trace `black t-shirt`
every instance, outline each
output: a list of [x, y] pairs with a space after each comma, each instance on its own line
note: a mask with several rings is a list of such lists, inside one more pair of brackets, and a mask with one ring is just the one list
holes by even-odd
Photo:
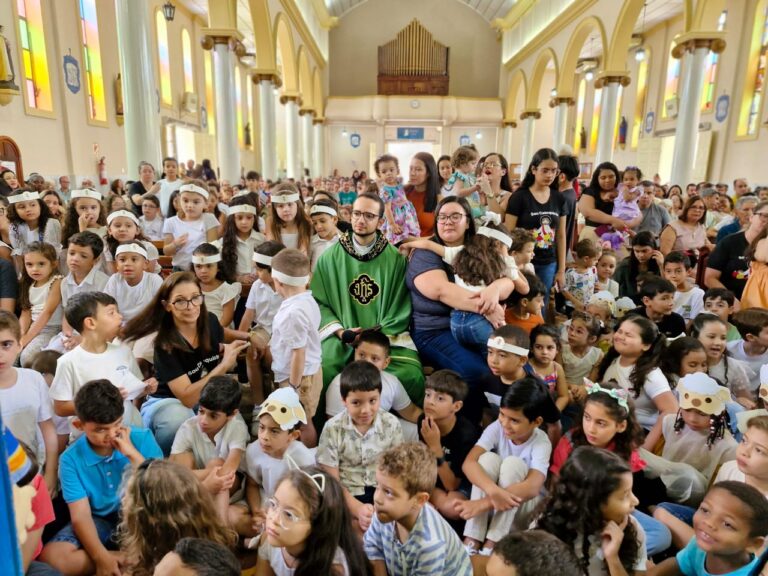
[[[446, 435], [441, 437], [441, 443], [445, 459], [449, 464], [453, 473], [457, 478], [462, 479], [465, 477], [462, 471], [462, 466], [466, 457], [477, 441], [480, 436], [480, 430], [462, 415], [457, 414], [456, 422], [452, 430]], [[420, 430], [424, 417], [422, 413], [417, 422], [417, 426], [419, 430], [419, 439], [423, 441]], [[436, 486], [445, 490], [438, 475]]]
[[748, 277], [750, 262], [745, 253], [749, 245], [743, 232], [737, 232], [726, 237], [718, 243], [707, 261], [707, 267], [721, 272], [720, 281], [726, 288], [734, 293], [736, 297], [740, 300]]
[[129, 205], [132, 210], [137, 216], [141, 216], [142, 212], [141, 203], [137, 205], [134, 203], [133, 198], [134, 195], [144, 195], [147, 191], [141, 181], [134, 181], [131, 185], [129, 189], [126, 201], [126, 204]]
[[[668, 338], [673, 338], [685, 334], [686, 328], [685, 321], [682, 316], [674, 312], [671, 313], [671, 314], [664, 316], [660, 322], [655, 322], [660, 332]], [[628, 314], [636, 314], [648, 318], [645, 306], [641, 306], [628, 312]]]
[[[584, 190], [583, 195], [589, 196], [593, 197], [595, 208], [600, 211], [608, 215], [612, 215], [614, 205], [613, 201], [603, 201], [600, 196], [601, 190], [595, 190], [590, 187]], [[602, 224], [587, 219], [585, 222], [585, 226], [597, 227]]]
[[210, 350], [207, 354], [199, 348], [191, 348], [185, 351], [176, 349], [169, 353], [158, 346], [155, 347], [154, 359], [155, 375], [158, 381], [158, 388], [152, 397], [165, 398], [175, 398], [167, 383], [186, 374], [192, 383], [199, 381], [220, 363], [221, 357], [219, 351], [224, 339], [224, 332], [216, 316], [209, 312], [208, 317], [210, 345]]
[[477, 380], [477, 387], [485, 396], [486, 405], [491, 407], [493, 413], [498, 414], [499, 407], [501, 399], [506, 391], [512, 386], [508, 384], [503, 383], [500, 377], [491, 373], [484, 375]]
[[576, 218], [577, 210], [576, 212], [577, 199], [575, 190], [573, 188], [569, 188], [560, 192], [567, 210], [567, 222], [566, 226], [567, 238], [567, 254], [571, 247], [571, 243], [574, 236], [574, 230], [576, 223]]
[[544, 203], [539, 203], [534, 197], [529, 188], [520, 188], [513, 193], [508, 202], [506, 213], [517, 217], [516, 226], [522, 228], [533, 231], [535, 239], [533, 265], [545, 265], [557, 261], [557, 235], [560, 218], [568, 215], [566, 203], [562, 195], [557, 192], [550, 192], [548, 200]]

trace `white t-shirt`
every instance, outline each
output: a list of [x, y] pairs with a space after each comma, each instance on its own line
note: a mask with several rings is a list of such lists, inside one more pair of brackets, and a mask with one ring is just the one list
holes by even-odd
[[152, 241], [159, 241], [164, 240], [162, 230], [163, 230], [164, 218], [158, 214], [154, 220], [149, 221], [143, 216], [139, 217], [140, 227], [144, 235]]
[[232, 450], [239, 450], [245, 452], [249, 437], [247, 426], [240, 414], [236, 414], [214, 437], [213, 442], [200, 428], [198, 422], [198, 416], [194, 416], [186, 420], [177, 430], [171, 450], [171, 454], [180, 454], [188, 452], [192, 454], [195, 460], [195, 469], [203, 469], [212, 460], [216, 458], [226, 460]]
[[260, 232], [253, 230], [250, 236], [245, 241], [236, 236], [237, 245], [236, 248], [237, 258], [236, 275], [251, 274], [254, 266], [252, 258], [256, 248], [266, 241], [266, 237]]
[[168, 218], [164, 221], [163, 230], [163, 235], [170, 234], [175, 239], [185, 234], [188, 235], [187, 242], [175, 252], [172, 258], [172, 262], [173, 266], [180, 268], [188, 269], [192, 262], [192, 254], [195, 248], [201, 244], [206, 242], [206, 235], [207, 231], [218, 227], [219, 223], [213, 215], [209, 213], [203, 213], [200, 219], [192, 221], [190, 220], [182, 220], [177, 216]]
[[255, 311], [254, 318], [254, 324], [263, 328], [270, 334], [272, 333], [272, 327], [275, 315], [284, 299], [271, 287], [260, 280], [256, 280], [251, 287], [246, 303], [246, 308]]
[[271, 497], [274, 493], [279, 480], [288, 469], [287, 458], [290, 457], [297, 466], [301, 468], [315, 465], [314, 453], [298, 440], [294, 440], [288, 445], [282, 458], [278, 459], [263, 452], [258, 439], [247, 446], [245, 458], [245, 469], [248, 476], [262, 488], [262, 493], [265, 498]]
[[292, 353], [294, 349], [305, 348], [305, 363], [303, 375], [308, 376], [315, 374], [321, 367], [321, 349], [319, 329], [321, 318], [319, 307], [312, 295], [311, 291], [306, 291], [284, 300], [274, 318], [272, 337], [270, 348], [273, 358], [272, 367], [275, 382], [280, 383], [289, 379]]
[[[380, 409], [388, 411], [394, 410], [399, 411], [408, 407], [411, 403], [410, 399], [402, 384], [396, 376], [388, 372], [381, 372], [382, 388], [380, 399]], [[339, 374], [332, 380], [327, 389], [326, 394], [326, 414], [331, 418], [345, 409], [340, 391], [340, 382], [341, 376]]]
[[231, 284], [223, 281], [217, 288], [209, 292], [203, 292], [205, 298], [205, 302], [207, 310], [215, 315], [221, 321], [224, 305], [233, 300], [237, 299], [241, 293], [242, 287], [238, 281]]
[[[740, 470], [736, 460], [732, 460], [724, 463], [720, 468], [713, 483], [730, 480], [747, 483], [747, 479], [745, 473]], [[768, 491], [764, 495], [768, 500]]]
[[635, 404], [635, 412], [639, 423], [643, 428], [650, 429], [656, 422], [659, 412], [653, 400], [657, 396], [665, 392], [672, 392], [668, 382], [659, 368], [655, 368], [649, 373], [639, 396], [635, 398], [632, 390], [633, 386], [629, 379], [634, 369], [634, 365], [626, 367], [620, 365], [618, 357], [606, 370], [603, 380], [615, 379], [622, 388], [628, 391]]
[[[108, 343], [105, 352], [98, 354], [87, 352], [80, 345], [58, 358], [56, 372], [50, 390], [50, 396], [53, 400], [64, 401], [74, 401], [75, 395], [85, 383], [97, 379], [106, 379], [116, 386], [129, 388], [139, 384], [135, 381], [144, 379], [130, 348], [126, 344]], [[129, 398], [125, 402], [124, 425], [143, 426], [141, 417]], [[79, 437], [81, 432], [71, 429], [72, 438]]]
[[687, 323], [695, 318], [699, 313], [703, 311], [704, 301], [703, 303], [704, 292], [701, 288], [695, 286], [686, 292], [676, 291], [674, 297], [674, 304], [673, 313], [680, 314]]
[[157, 181], [160, 187], [160, 191], [156, 194], [160, 202], [161, 214], [166, 217], [169, 212], [170, 204], [170, 198], [173, 192], [179, 189], [183, 184], [182, 179], [178, 178], [172, 182], [171, 182], [166, 179], [162, 179]]
[[92, 269], [79, 285], [75, 281], [74, 277], [71, 273], [64, 277], [60, 285], [61, 293], [61, 303], [62, 309], [66, 307], [68, 300], [72, 295], [84, 292], [93, 291], [102, 291], [110, 278], [99, 269], [96, 261]]
[[329, 248], [338, 242], [339, 236], [335, 235], [330, 240], [325, 240], [315, 234], [311, 239], [310, 245], [311, 267], [311, 271], [314, 272], [319, 257]]
[[552, 446], [546, 433], [537, 428], [528, 440], [522, 444], [517, 445], [507, 438], [499, 421], [497, 419], [484, 430], [476, 445], [498, 454], [502, 460], [510, 456], [515, 456], [521, 459], [530, 469], [539, 471], [546, 477], [549, 465]]
[[[40, 241], [40, 232], [39, 228], [31, 231], [26, 223], [11, 225], [9, 230], [10, 234], [10, 241], [13, 248], [12, 255], [21, 255], [26, 247], [33, 242]], [[61, 246], [61, 223], [51, 216], [47, 221], [42, 240], [59, 250]]]
[[748, 355], [744, 349], [744, 340], [737, 340], [726, 343], [728, 351], [733, 358], [747, 364], [752, 371], [750, 378], [753, 390], [757, 390], [760, 386], [759, 377], [760, 370], [763, 365], [768, 363], [768, 350], [762, 354], [758, 355]]
[[120, 273], [114, 273], [109, 279], [103, 291], [117, 300], [119, 310], [123, 317], [124, 324], [139, 314], [153, 299], [164, 281], [159, 275], [144, 271], [139, 283], [133, 287], [129, 285]]
[[32, 369], [15, 368], [17, 377], [15, 382], [10, 388], [0, 388], [0, 411], [4, 423], [13, 433], [18, 440], [22, 441], [34, 451], [38, 460], [42, 465], [45, 461], [45, 447], [42, 434], [39, 427], [39, 423], [51, 419], [53, 415], [48, 387], [42, 375]]
[[[610, 574], [605, 563], [605, 558], [602, 550], [601, 541], [598, 537], [593, 535], [589, 537], [590, 546], [589, 550], [590, 560], [588, 567], [588, 576], [609, 576]], [[646, 536], [643, 528], [635, 518], [630, 515], [629, 520], [634, 527], [637, 537], [638, 549], [637, 558], [633, 566], [633, 571], [640, 572], [645, 572], [647, 565]], [[582, 556], [582, 536], [578, 534], [574, 544], [574, 550], [580, 560]]]
[[[279, 547], [274, 547], [270, 545], [266, 537], [262, 537], [260, 544], [258, 554], [261, 559], [270, 561], [268, 562], [275, 576], [293, 576], [295, 572], [295, 568], [290, 568], [286, 563], [283, 554], [283, 549]], [[349, 576], [349, 570], [346, 558], [341, 548], [337, 548], [332, 564], [341, 566], [343, 570], [343, 576]]]

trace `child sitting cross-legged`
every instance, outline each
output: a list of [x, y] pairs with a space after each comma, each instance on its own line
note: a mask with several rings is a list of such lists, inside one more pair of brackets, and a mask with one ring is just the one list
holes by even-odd
[[247, 446], [245, 459], [246, 481], [246, 501], [251, 512], [252, 520], [251, 532], [253, 536], [263, 528], [265, 517], [263, 509], [267, 499], [273, 496], [279, 480], [288, 469], [289, 460], [299, 467], [314, 466], [316, 461], [314, 455], [299, 439], [301, 425], [307, 422], [306, 414], [299, 400], [298, 394], [292, 388], [279, 388], [271, 393], [256, 416], [258, 439]]
[[456, 520], [460, 518], [455, 503], [468, 499], [472, 487], [461, 469], [467, 455], [479, 437], [480, 433], [476, 426], [459, 413], [463, 406], [463, 402], [468, 393], [468, 386], [457, 373], [450, 370], [437, 370], [427, 378], [425, 386], [424, 413], [419, 419], [419, 438], [430, 450], [436, 459], [437, 467], [437, 483], [430, 496], [430, 503], [447, 519]]
[[376, 471], [376, 490], [374, 496], [375, 516], [364, 537], [364, 550], [372, 563], [375, 576], [402, 576], [420, 574], [471, 576], [473, 572], [469, 557], [460, 540], [449, 524], [429, 503], [430, 493], [434, 488], [437, 475], [436, 465], [432, 453], [421, 443], [404, 443], [389, 449], [379, 456]]
[[536, 377], [528, 376], [512, 384], [501, 399], [499, 418], [486, 429], [465, 460], [463, 471], [472, 484], [471, 500], [457, 503], [456, 507], [463, 519], [467, 520], [464, 532], [466, 546], [476, 552], [483, 546], [483, 555], [489, 555], [495, 544], [514, 527], [527, 527], [527, 517], [534, 508], [547, 476], [552, 446], [546, 433], [539, 428], [544, 421], [559, 420], [559, 413], [545, 385]]
[[331, 475], [340, 479], [344, 489], [345, 501], [362, 531], [368, 530], [373, 514], [373, 497], [376, 484], [375, 474], [376, 459], [380, 453], [403, 442], [402, 429], [396, 417], [388, 412], [378, 410], [382, 388], [380, 371], [368, 361], [354, 361], [345, 367], [341, 374], [340, 391], [346, 409], [327, 421], [321, 435], [316, 458], [318, 463]]
[[[416, 440], [418, 435], [416, 424], [423, 411], [412, 403], [403, 386], [395, 375], [385, 371], [390, 361], [390, 345], [389, 338], [380, 331], [372, 330], [367, 330], [360, 333], [355, 342], [354, 360], [362, 360], [370, 362], [380, 370], [382, 382], [382, 390], [380, 400], [380, 409], [397, 412], [403, 431], [404, 438], [411, 441]], [[328, 417], [332, 417], [344, 410], [344, 405], [340, 393], [340, 374], [332, 380], [327, 389], [325, 399], [325, 410]]]
[[72, 425], [83, 433], [61, 456], [59, 473], [63, 496], [69, 507], [71, 522], [50, 540], [43, 550], [41, 559], [65, 575], [96, 574], [120, 574], [118, 556], [109, 550], [116, 550], [113, 537], [117, 525], [123, 474], [127, 467], [135, 469], [147, 458], [162, 458], [162, 452], [150, 431], [125, 426], [123, 419], [123, 399], [117, 387], [106, 379], [86, 382], [77, 392], [74, 402], [76, 415]]
[[488, 350], [487, 361], [490, 373], [482, 376], [478, 381], [480, 390], [484, 393], [490, 415], [494, 419], [498, 417], [498, 411], [501, 399], [512, 384], [526, 375], [525, 369], [528, 359], [530, 340], [528, 334], [520, 327], [505, 324], [494, 331], [487, 343]]
[[227, 376], [215, 376], [209, 380], [202, 390], [198, 405], [198, 414], [185, 421], [176, 433], [171, 450], [170, 460], [193, 470], [196, 477], [204, 483], [214, 495], [221, 520], [225, 521], [237, 531], [249, 535], [251, 520], [243, 506], [230, 505], [230, 491], [237, 494], [240, 487], [233, 484], [249, 439], [247, 427], [239, 413], [241, 389], [237, 381]]

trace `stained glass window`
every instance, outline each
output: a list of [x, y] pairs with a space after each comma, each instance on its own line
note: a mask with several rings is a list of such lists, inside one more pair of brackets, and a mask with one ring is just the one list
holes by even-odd
[[156, 22], [159, 68], [161, 102], [171, 107], [173, 103], [172, 96], [169, 48], [167, 29], [167, 23], [161, 10], [157, 10], [155, 16]]
[[52, 92], [49, 75], [41, 5], [40, 0], [17, 0], [17, 6], [22, 67], [21, 74], [27, 110], [37, 110], [49, 112], [53, 111], [52, 98]]
[[182, 29], [182, 53], [184, 77], [184, 88], [185, 92], [194, 92], [193, 60], [192, 55], [191, 41], [189, 33], [186, 29]]
[[750, 54], [746, 76], [745, 93], [745, 99], [742, 103], [737, 134], [743, 136], [757, 134], [760, 122], [760, 115], [762, 107], [768, 50], [768, 0], [763, 0], [758, 5], [758, 9], [753, 30]]
[[106, 122], [106, 102], [102, 69], [97, 14], [95, 0], [79, 0], [80, 12], [81, 40], [83, 47], [83, 63], [84, 77], [87, 90], [89, 119], [98, 121]]

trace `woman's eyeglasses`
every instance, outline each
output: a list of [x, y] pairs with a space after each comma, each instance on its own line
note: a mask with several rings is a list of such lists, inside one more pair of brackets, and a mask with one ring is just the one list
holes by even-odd
[[177, 310], [183, 311], [189, 308], [190, 304], [198, 308], [204, 301], [204, 297], [202, 294], [198, 294], [190, 299], [189, 300], [181, 298], [173, 301], [172, 306]]
[[463, 213], [453, 213], [449, 214], [442, 214], [438, 215], [436, 219], [438, 223], [445, 223], [447, 220], [455, 224], [459, 223], [466, 215]]

